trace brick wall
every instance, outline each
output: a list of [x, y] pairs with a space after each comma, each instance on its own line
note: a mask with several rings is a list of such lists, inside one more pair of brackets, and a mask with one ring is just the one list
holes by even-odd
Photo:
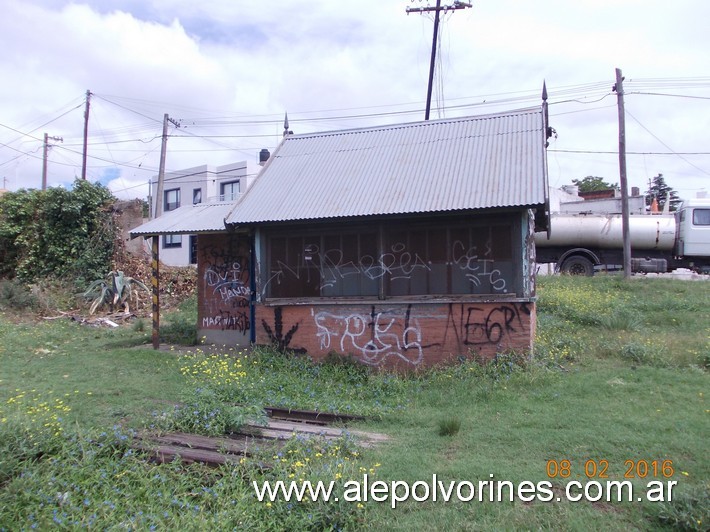
[[241, 235], [220, 235], [199, 235], [197, 243], [198, 251], [198, 335], [205, 336], [208, 343], [220, 343], [234, 345], [249, 345], [251, 322], [251, 311], [249, 305], [251, 290], [251, 283], [249, 266], [250, 246], [248, 237]]
[[257, 344], [276, 344], [280, 347], [308, 354], [317, 360], [332, 352], [350, 355], [369, 365], [401, 369], [409, 369], [457, 360], [460, 355], [469, 356], [475, 355], [487, 360], [504, 351], [531, 352], [535, 323], [535, 304], [531, 302], [471, 302], [467, 303], [431, 304], [426, 303], [408, 304], [384, 303], [347, 305], [333, 304], [278, 306], [257, 305], [255, 324]]

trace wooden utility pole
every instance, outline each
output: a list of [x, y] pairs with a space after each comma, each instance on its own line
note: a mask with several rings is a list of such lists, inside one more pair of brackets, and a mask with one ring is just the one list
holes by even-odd
[[159, 168], [158, 180], [154, 199], [155, 207], [154, 217], [158, 218], [162, 213], [164, 178], [165, 163], [166, 155], [168, 122], [169, 116], [165, 112], [163, 121], [162, 138], [161, 150]]
[[463, 9], [471, 6], [472, 4], [456, 0], [451, 6], [441, 6], [441, 0], [436, 0], [436, 7], [431, 7], [407, 8], [406, 13], [416, 12], [421, 13], [434, 11], [435, 15], [434, 22], [434, 28], [430, 64], [428, 83], [426, 107], [425, 112], [425, 120], [429, 120], [430, 113], [433, 84], [438, 37], [440, 17], [440, 12], [445, 11]]
[[83, 145], [82, 168], [82, 179], [86, 181], [87, 159], [88, 133], [89, 116], [90, 102], [91, 93], [88, 89], [86, 92], [86, 101], [84, 117], [84, 130]]
[[160, 339], [160, 312], [159, 289], [159, 235], [152, 236], [151, 255], [151, 270], [152, 274], [151, 278], [152, 290], [152, 345], [155, 350], [159, 349]]
[[159, 169], [157, 188], [154, 200], [155, 205], [154, 214], [155, 219], [162, 214], [165, 165], [168, 134], [168, 124], [169, 122], [180, 128], [180, 124], [177, 120], [171, 119], [167, 113], [165, 112], [163, 122], [162, 139]]
[[[152, 267], [152, 340], [153, 348], [157, 350], [159, 346], [160, 335], [159, 331], [160, 317], [159, 278], [159, 244], [160, 236], [156, 235], [152, 237], [152, 259], [151, 263]], [[165, 112], [163, 122], [162, 141], [157, 189], [154, 200], [155, 204], [155, 218], [159, 217], [162, 213], [165, 166], [168, 133], [168, 122], [172, 123], [176, 127], [180, 127], [180, 123], [172, 119]]]
[[43, 141], [43, 156], [42, 179], [42, 190], [46, 190], [47, 186], [47, 170], [48, 148], [48, 135], [45, 131]]
[[47, 186], [47, 171], [48, 161], [49, 141], [50, 139], [59, 142], [63, 142], [63, 138], [54, 136], [49, 137], [47, 133], [44, 133], [43, 146], [43, 158], [42, 181], [42, 190], [46, 190]]
[[623, 266], [624, 278], [627, 279], [631, 277], [631, 252], [629, 227], [628, 185], [627, 180], [626, 157], [625, 116], [624, 102], [623, 77], [620, 69], [616, 67], [616, 82], [613, 89], [617, 94], [619, 130], [619, 159], [620, 181], [622, 208], [622, 227], [623, 249]]

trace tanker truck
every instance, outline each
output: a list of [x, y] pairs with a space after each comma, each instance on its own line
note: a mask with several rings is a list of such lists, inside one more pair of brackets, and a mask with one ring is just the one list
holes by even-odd
[[[633, 214], [629, 216], [629, 231], [631, 250], [631, 268], [633, 272], [648, 273], [664, 273], [679, 268], [687, 268], [700, 273], [710, 273], [710, 199], [685, 200], [675, 213]], [[535, 233], [536, 259], [538, 263], [556, 263], [556, 271], [569, 274], [591, 276], [597, 271], [623, 269], [623, 255], [622, 215], [614, 213], [551, 213], [549, 232]]]

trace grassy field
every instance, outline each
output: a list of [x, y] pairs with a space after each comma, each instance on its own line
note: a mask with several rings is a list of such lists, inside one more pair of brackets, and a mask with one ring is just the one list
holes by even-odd
[[[9, 309], [0, 313], [0, 530], [63, 528], [156, 529], [413, 529], [489, 530], [516, 529], [707, 530], [710, 525], [710, 487], [708, 379], [710, 364], [710, 283], [603, 276], [592, 278], [539, 278], [538, 329], [534, 362], [506, 353], [484, 368], [472, 362], [399, 378], [336, 360], [320, 365], [267, 350], [245, 352], [196, 346], [152, 351], [144, 322], [113, 329], [92, 327], [67, 320], [20, 319]], [[263, 405], [352, 412], [370, 416], [360, 427], [388, 434], [391, 442], [374, 449], [360, 449], [350, 438], [334, 443], [298, 440], [278, 452], [267, 448], [239, 464], [217, 468], [152, 464], [126, 446], [135, 428], [178, 429], [218, 435], [255, 416]], [[446, 485], [452, 481], [550, 482], [555, 498], [569, 481], [631, 480], [639, 496], [649, 481], [676, 481], [672, 502], [540, 501], [400, 502], [394, 510], [385, 502], [257, 502], [251, 480], [361, 480], [366, 472], [372, 481], [431, 481], [433, 474]], [[166, 342], [189, 338], [195, 317], [194, 299], [169, 318]], [[269, 471], [259, 467], [264, 461], [274, 465]]]

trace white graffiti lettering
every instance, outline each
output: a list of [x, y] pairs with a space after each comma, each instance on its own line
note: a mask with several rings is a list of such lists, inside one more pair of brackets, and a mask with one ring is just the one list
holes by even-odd
[[243, 268], [239, 262], [234, 262], [228, 267], [209, 267], [205, 270], [204, 279], [207, 286], [213, 289], [213, 294], [219, 294], [223, 302], [228, 302], [234, 299], [250, 299], [251, 291], [247, 283], [248, 279], [248, 271]]
[[483, 279], [487, 278], [492, 288], [497, 291], [502, 292], [507, 292], [506, 287], [506, 282], [499, 269], [489, 269], [496, 261], [491, 258], [492, 252], [490, 240], [486, 244], [486, 249], [483, 257], [480, 257], [475, 246], [467, 249], [463, 242], [457, 240], [453, 243], [452, 252], [452, 258], [454, 263], [464, 272], [466, 278], [476, 287], [481, 286]]
[[402, 315], [401, 311], [393, 310], [377, 311], [373, 309], [370, 315], [355, 312], [339, 314], [322, 311], [314, 314], [314, 318], [321, 349], [326, 350], [335, 347], [331, 344], [339, 341], [340, 353], [354, 353], [364, 363], [375, 366], [382, 364], [390, 357], [394, 357], [409, 364], [418, 365], [423, 359], [421, 328], [417, 319], [410, 316], [410, 308]]

